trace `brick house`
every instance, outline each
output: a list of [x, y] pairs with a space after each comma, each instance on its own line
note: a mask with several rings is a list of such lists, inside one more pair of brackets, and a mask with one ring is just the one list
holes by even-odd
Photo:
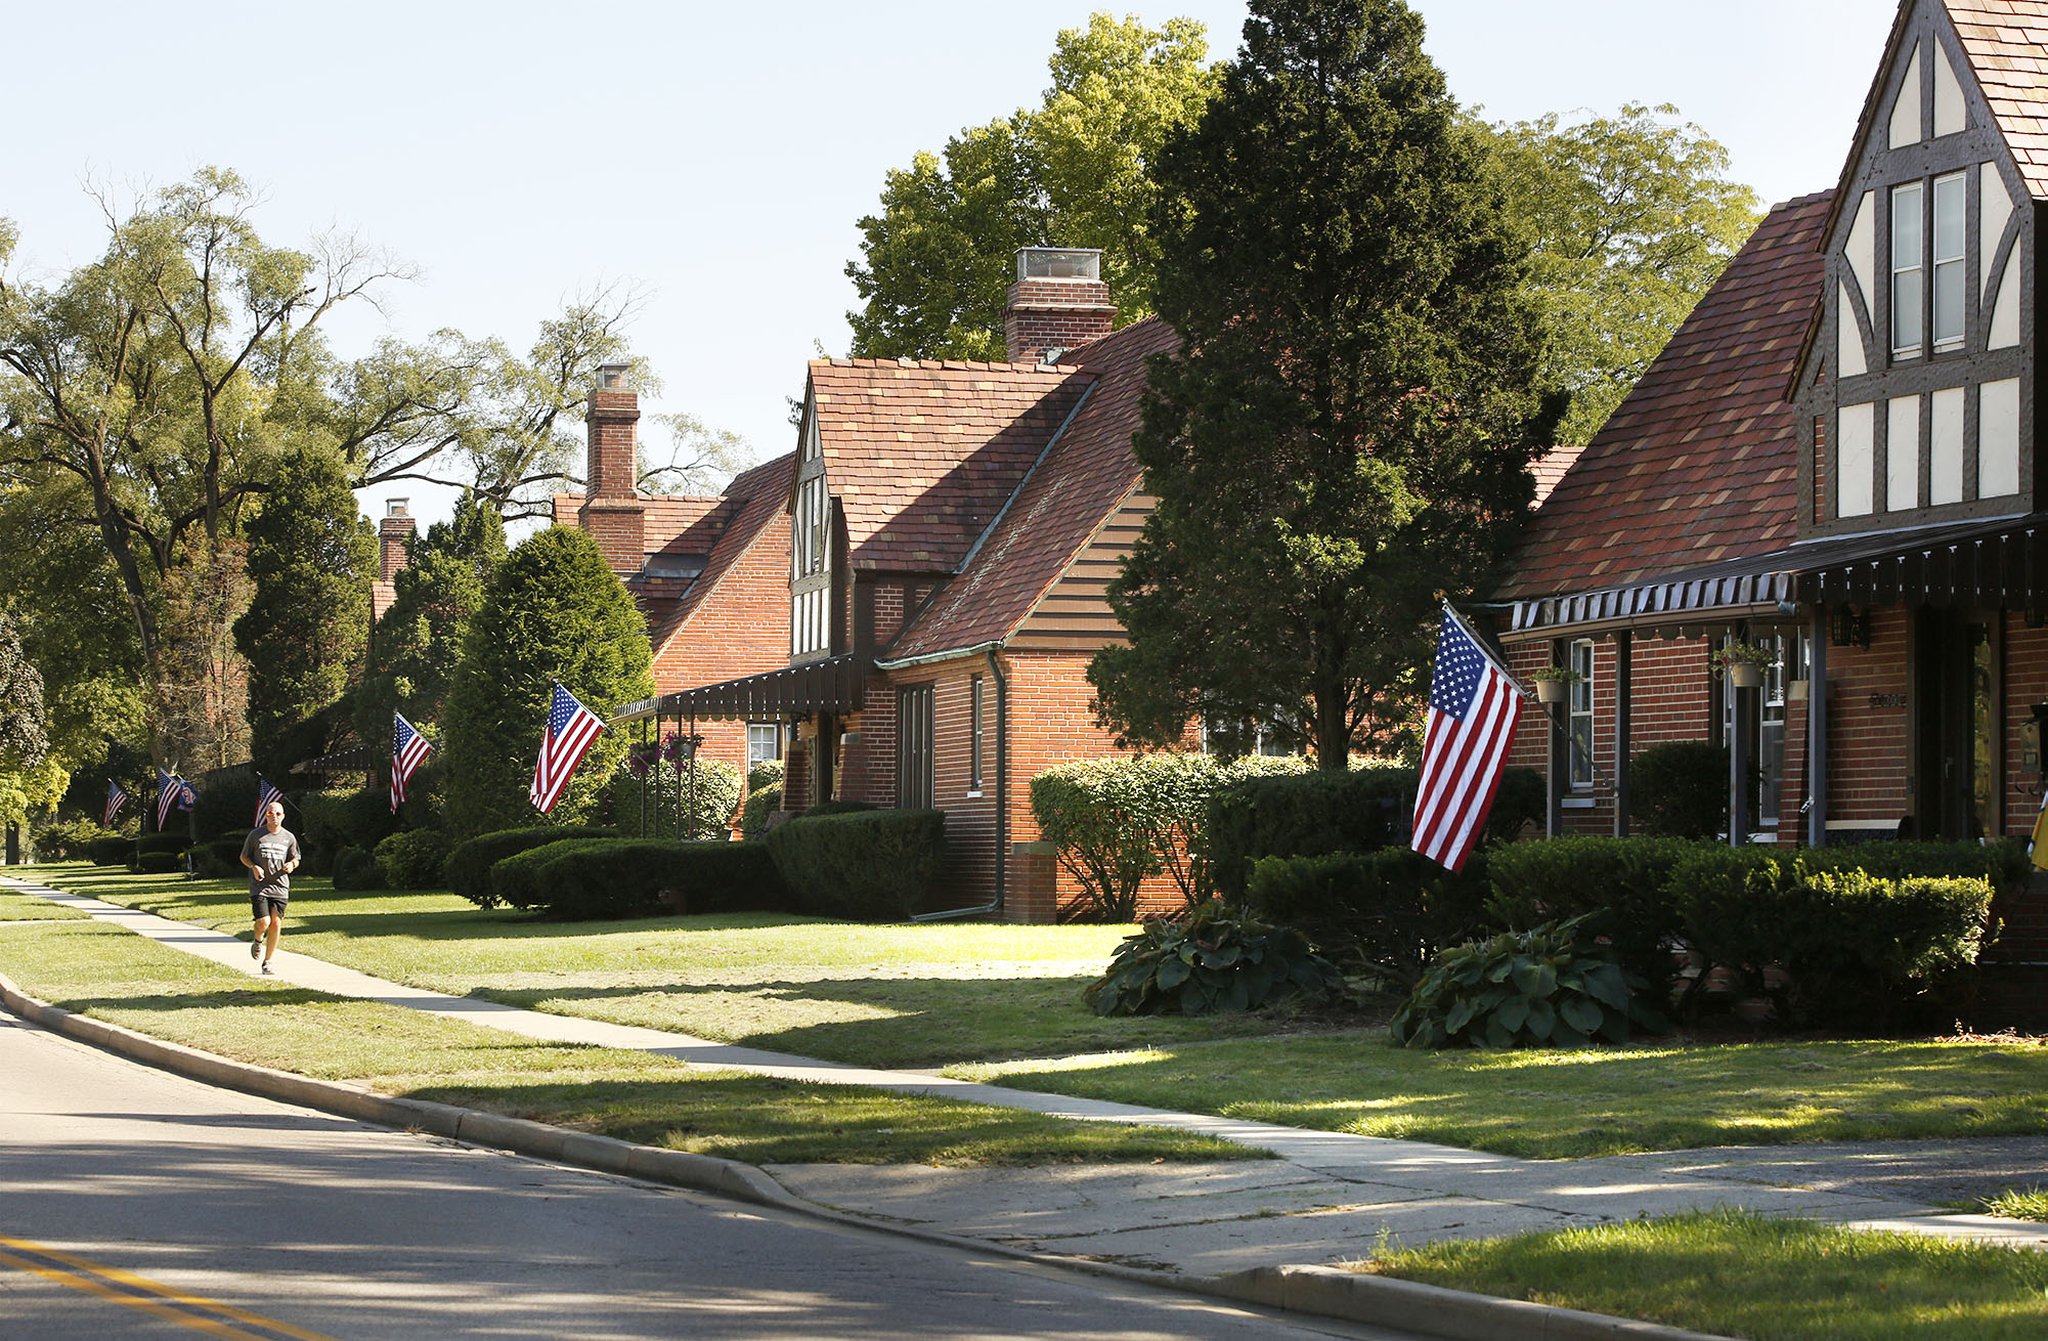
[[[1518, 675], [1548, 663], [1582, 672], [1566, 704], [1524, 715], [1512, 762], [1549, 771], [1552, 831], [1628, 832], [1629, 758], [1657, 741], [1719, 739], [1731, 744], [1734, 778], [1756, 764], [1762, 787], [1730, 786], [1735, 839], [1807, 845], [1905, 833], [1945, 838], [2028, 834], [2042, 800], [2041, 728], [2048, 715], [2048, 490], [2038, 432], [2040, 322], [2034, 260], [2048, 186], [2048, 7], [2044, 0], [1903, 0], [1836, 190], [1777, 206], [1541, 508], [1498, 595], [1502, 642]], [[1761, 689], [1733, 689], [1710, 673], [1709, 653], [1734, 637], [1776, 652]], [[2048, 962], [2048, 914], [2032, 895], [2025, 907], [2003, 907], [2005, 957]]]

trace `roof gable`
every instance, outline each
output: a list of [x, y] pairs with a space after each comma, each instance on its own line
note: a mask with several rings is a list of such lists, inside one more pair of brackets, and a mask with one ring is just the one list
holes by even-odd
[[[742, 472], [728, 485], [720, 502], [725, 519], [706, 556], [701, 570], [650, 630], [656, 654], [687, 627], [693, 614], [702, 608], [726, 573], [769, 528], [780, 523], [785, 514], [788, 482], [794, 472], [795, 455], [793, 451]], [[688, 543], [688, 532], [676, 536], [674, 544]], [[654, 534], [651, 514], [648, 533]]]

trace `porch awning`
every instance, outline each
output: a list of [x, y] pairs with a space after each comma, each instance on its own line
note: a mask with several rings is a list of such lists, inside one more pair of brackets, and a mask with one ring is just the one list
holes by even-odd
[[1802, 607], [1908, 604], [1959, 605], [2039, 611], [2048, 601], [2048, 513], [2001, 520], [1807, 541], [1772, 552], [1649, 577], [1622, 586], [1513, 602], [1509, 641], [1542, 635], [1709, 626], [1748, 619], [1787, 619]]
[[766, 719], [820, 713], [841, 713], [855, 711], [863, 704], [863, 681], [869, 662], [856, 654], [843, 654], [828, 659], [796, 665], [624, 705], [610, 720], [610, 725], [652, 717], [716, 720]]

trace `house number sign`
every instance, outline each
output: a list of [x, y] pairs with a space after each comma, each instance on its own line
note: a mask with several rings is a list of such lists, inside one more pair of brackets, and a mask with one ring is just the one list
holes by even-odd
[[1906, 694], [1902, 692], [1892, 692], [1888, 693], [1872, 693], [1869, 697], [1869, 705], [1870, 709], [1895, 708], [1904, 708], [1906, 704]]

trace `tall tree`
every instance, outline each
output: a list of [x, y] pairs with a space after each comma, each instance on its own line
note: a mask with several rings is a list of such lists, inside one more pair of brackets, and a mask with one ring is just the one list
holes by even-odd
[[359, 510], [343, 461], [331, 452], [300, 452], [284, 463], [247, 528], [246, 568], [252, 587], [250, 603], [233, 625], [236, 647], [248, 663], [248, 714], [252, 760], [260, 772], [282, 777], [294, 763], [325, 753], [342, 724], [333, 710], [361, 668], [369, 631], [369, 584], [375, 573], [376, 539]]
[[1202, 24], [1176, 18], [1157, 28], [1097, 13], [1085, 28], [1061, 31], [1050, 64], [1052, 82], [1040, 105], [959, 133], [938, 156], [925, 151], [885, 177], [880, 213], [861, 218], [862, 257], [845, 267], [865, 305], [849, 315], [855, 356], [1003, 359], [1003, 303], [1018, 248], [1032, 244], [1103, 248], [1103, 273], [1124, 322], [1149, 312], [1156, 248], [1147, 228], [1154, 196], [1151, 163], [1166, 135], [1194, 120], [1215, 86]]
[[1487, 570], [1532, 494], [1527, 465], [1555, 424], [1536, 394], [1539, 350], [1526, 290], [1526, 246], [1487, 170], [1488, 158], [1421, 49], [1422, 23], [1400, 0], [1254, 0], [1243, 48], [1198, 127], [1169, 141], [1157, 165], [1158, 311], [1184, 338], [1179, 353], [1154, 359], [1137, 453], [1158, 504], [1109, 596], [1131, 640], [1099, 654], [1091, 669], [1103, 719], [1129, 741], [1175, 741], [1193, 716], [1281, 716], [1298, 725], [1324, 769], [1335, 769], [1407, 711], [1388, 712], [1425, 661], [1436, 592], [1466, 592]]
[[[593, 712], [604, 717], [623, 704], [654, 695], [647, 627], [625, 588], [605, 563], [595, 541], [582, 531], [553, 527], [528, 537], [498, 566], [478, 613], [471, 620], [446, 701], [440, 769], [446, 821], [452, 832], [466, 836], [505, 827], [543, 823], [526, 798], [554, 682], [559, 681]], [[609, 731], [600, 737], [550, 815], [552, 823], [574, 823], [594, 816], [627, 745], [623, 734]]]

